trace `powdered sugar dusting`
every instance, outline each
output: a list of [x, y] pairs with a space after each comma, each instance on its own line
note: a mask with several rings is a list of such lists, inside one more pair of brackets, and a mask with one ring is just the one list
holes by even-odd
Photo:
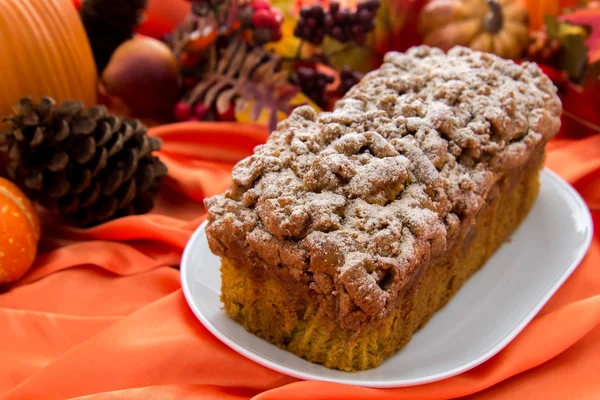
[[342, 326], [353, 328], [387, 313], [419, 267], [446, 250], [485, 202], [487, 195], [503, 172], [524, 164], [534, 149], [548, 141], [559, 130], [561, 106], [554, 87], [535, 65], [525, 63], [521, 66], [491, 55], [456, 47], [448, 53], [422, 46], [408, 50], [407, 54], [389, 53], [380, 69], [370, 73], [337, 104], [333, 112], [317, 114], [309, 107], [297, 108], [289, 118], [281, 123], [265, 145], [257, 147], [254, 155], [240, 162], [233, 171], [233, 185], [225, 194], [205, 200], [209, 211], [208, 238], [212, 251], [219, 255], [237, 260], [244, 265], [264, 268], [309, 286], [328, 308], [327, 312], [338, 317]]

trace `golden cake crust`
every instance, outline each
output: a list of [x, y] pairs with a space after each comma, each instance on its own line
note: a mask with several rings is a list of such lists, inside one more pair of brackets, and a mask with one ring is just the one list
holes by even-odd
[[419, 271], [465, 237], [496, 184], [506, 171], [518, 169], [559, 130], [561, 106], [552, 82], [533, 64], [524, 63], [520, 66], [492, 55], [456, 48], [445, 54], [439, 50], [422, 46], [410, 49], [406, 54], [388, 53], [380, 69], [370, 73], [337, 104], [333, 112], [317, 115], [310, 107], [300, 107], [279, 125], [266, 144], [256, 148], [254, 155], [240, 162], [233, 170], [233, 184], [226, 193], [207, 200], [208, 218], [207, 235], [212, 252], [247, 268], [262, 268], [294, 284], [303, 284], [310, 288], [328, 314], [344, 328], [359, 330], [362, 326], [381, 319], [395, 309], [405, 287]]

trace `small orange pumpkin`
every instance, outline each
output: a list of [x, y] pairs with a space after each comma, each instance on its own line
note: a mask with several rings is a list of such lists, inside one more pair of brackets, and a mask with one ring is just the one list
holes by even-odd
[[36, 256], [38, 243], [40, 236], [40, 222], [33, 206], [29, 200], [21, 190], [11, 182], [0, 177], [0, 284], [16, 281], [26, 273], [32, 264]]
[[518, 0], [432, 0], [424, 8], [419, 17], [419, 30], [425, 44], [447, 50], [457, 45], [466, 46], [476, 50], [494, 53], [502, 57], [516, 59], [520, 57], [528, 43], [529, 34], [527, 10]]

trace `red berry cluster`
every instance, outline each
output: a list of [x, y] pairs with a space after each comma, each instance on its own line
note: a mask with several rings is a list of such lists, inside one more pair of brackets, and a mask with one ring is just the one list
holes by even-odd
[[240, 20], [243, 29], [248, 29], [253, 31], [253, 37], [254, 41], [258, 46], [268, 42], [279, 41], [282, 37], [281, 27], [283, 20], [283, 14], [278, 8], [274, 7], [266, 0], [253, 0], [242, 8], [239, 15]]
[[317, 70], [314, 65], [302, 65], [297, 67], [295, 72], [291, 77], [291, 82], [300, 88], [302, 92], [317, 104], [323, 108], [327, 105], [329, 98], [326, 89], [326, 87], [334, 81], [334, 77], [332, 76]]
[[325, 37], [325, 25], [324, 27], [325, 11], [321, 5], [316, 4], [310, 7], [303, 6], [300, 11], [300, 16], [294, 30], [294, 35], [299, 38], [307, 41], [315, 45], [320, 45]]
[[294, 31], [294, 35], [315, 45], [320, 45], [323, 41], [326, 35], [331, 37], [343, 43], [352, 41], [359, 44], [363, 44], [366, 40], [368, 33], [375, 29], [374, 19], [380, 6], [380, 0], [365, 0], [357, 4], [357, 8], [354, 12], [348, 8], [341, 8], [339, 2], [335, 1], [331, 2], [326, 12], [321, 5], [317, 4], [307, 7], [303, 7], [300, 11], [300, 16]]
[[329, 102], [329, 95], [334, 93], [339, 96], [343, 96], [356, 84], [365, 76], [361, 72], [354, 70], [348, 66], [343, 67], [339, 73], [339, 77], [340, 81], [335, 90], [328, 91], [327, 87], [334, 82], [334, 77], [328, 74], [318, 70], [316, 64], [310, 63], [305, 63], [296, 67], [290, 79], [291, 83], [300, 88], [302, 92], [317, 104], [322, 107], [327, 107]]
[[[360, 0], [355, 10], [340, 6], [339, 0], [332, 0], [327, 10], [318, 4], [302, 8], [294, 32], [294, 36], [319, 46], [327, 36], [343, 43], [352, 42], [363, 45], [368, 35], [375, 27], [374, 21], [380, 5], [380, 0]], [[229, 14], [225, 17], [228, 25], [233, 20], [240, 22], [234, 28], [243, 40], [251, 41], [250, 46], [261, 46], [269, 42], [281, 40], [282, 34], [283, 13], [277, 8], [272, 6], [269, 0], [187, 0], [192, 2], [192, 13], [199, 15], [206, 11], [206, 15], [212, 18]], [[330, 65], [328, 57], [322, 54], [320, 59], [318, 54], [307, 60], [298, 60], [294, 64], [290, 82], [321, 107], [326, 108], [331, 105], [330, 97], [342, 96], [362, 78], [362, 74], [347, 67], [339, 70], [339, 84], [333, 89], [334, 75], [328, 72], [326, 68], [318, 68], [318, 64]], [[225, 112], [219, 113], [215, 105], [205, 106], [203, 98], [195, 103], [190, 103], [190, 96], [186, 95], [174, 106], [173, 113], [177, 121], [235, 121], [235, 110], [233, 102]], [[184, 93], [188, 93], [203, 79], [206, 72], [205, 52], [192, 53], [184, 52], [179, 59], [182, 75]], [[227, 47], [230, 39], [229, 33], [219, 33], [214, 43], [217, 56]]]
[[340, 80], [339, 85], [337, 89], [338, 94], [342, 96], [344, 95], [355, 85], [363, 78], [364, 74], [358, 71], [353, 70], [348, 66], [344, 66], [339, 74]]

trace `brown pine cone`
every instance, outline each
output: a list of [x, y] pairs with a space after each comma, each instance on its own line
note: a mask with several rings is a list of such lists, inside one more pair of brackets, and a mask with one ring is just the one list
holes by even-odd
[[43, 97], [39, 104], [33, 104], [30, 98], [23, 98], [15, 108], [15, 115], [3, 119], [10, 130], [0, 133], [0, 150], [8, 161], [5, 166], [6, 174], [30, 196], [46, 208], [58, 210], [68, 222], [81, 226], [89, 226], [121, 216], [148, 212], [153, 206], [153, 199], [167, 170], [165, 165], [151, 153], [161, 147], [161, 140], [147, 136], [147, 128], [137, 120], [122, 119], [109, 113], [104, 106], [92, 106], [88, 111], [80, 101], [69, 101], [57, 106], [51, 98]]
[[549, 37], [546, 31], [537, 31], [530, 34], [530, 43], [526, 50], [526, 58], [530, 61], [540, 64], [556, 67], [559, 65], [562, 48], [561, 43], [557, 40]]

